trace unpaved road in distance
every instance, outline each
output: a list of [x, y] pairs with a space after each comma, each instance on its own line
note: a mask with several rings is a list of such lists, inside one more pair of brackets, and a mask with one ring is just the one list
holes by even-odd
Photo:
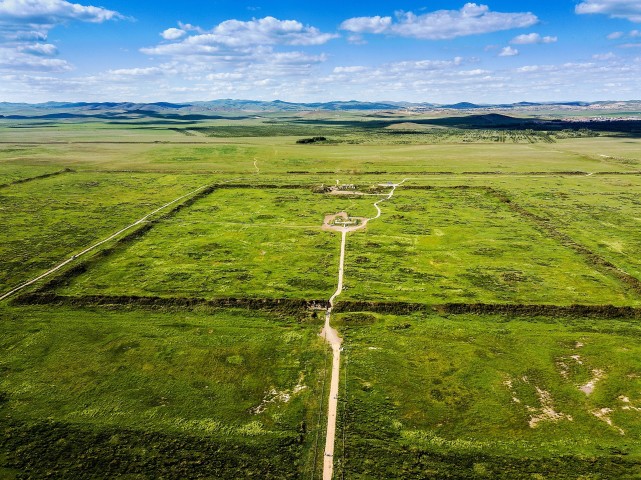
[[179, 197], [167, 203], [151, 212], [135, 222], [118, 231], [107, 238], [95, 244], [76, 254], [35, 278], [24, 283], [18, 286], [6, 293], [0, 296], [0, 301], [5, 299], [25, 288], [52, 274], [73, 261], [77, 258], [86, 254], [91, 251], [115, 238], [126, 231], [144, 222], [150, 217], [175, 203], [204, 189], [207, 186], [202, 186], [197, 189]]

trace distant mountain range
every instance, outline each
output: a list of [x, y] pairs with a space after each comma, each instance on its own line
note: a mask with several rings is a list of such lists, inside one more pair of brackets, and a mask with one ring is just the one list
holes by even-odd
[[418, 103], [406, 102], [376, 102], [338, 101], [315, 103], [296, 103], [280, 101], [268, 101], [221, 99], [220, 100], [179, 103], [162, 102], [146, 103], [118, 102], [51, 102], [36, 104], [0, 102], [0, 118], [11, 119], [69, 119], [89, 117], [103, 119], [154, 117], [159, 118], [189, 120], [201, 120], [221, 118], [229, 118], [230, 113], [256, 114], [272, 112], [346, 111], [424, 112], [446, 110], [466, 111], [487, 110], [522, 110], [575, 109], [591, 111], [608, 110], [637, 111], [641, 110], [641, 101], [581, 102], [524, 102], [492, 105], [464, 102], [453, 104]]

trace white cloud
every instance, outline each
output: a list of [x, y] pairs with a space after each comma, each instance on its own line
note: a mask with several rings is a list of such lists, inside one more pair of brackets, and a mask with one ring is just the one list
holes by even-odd
[[115, 11], [93, 6], [87, 6], [62, 0], [0, 0], [0, 44], [3, 45], [0, 54], [0, 69], [7, 70], [38, 70], [50, 72], [62, 72], [71, 70], [72, 66], [66, 60], [47, 58], [59, 54], [56, 46], [50, 43], [46, 43], [49, 31], [58, 25], [76, 21], [95, 23], [101, 23], [109, 20], [125, 18]]
[[526, 73], [535, 72], [541, 69], [540, 68], [540, 67], [536, 65], [528, 65], [530, 66], [525, 66], [517, 68], [516, 71], [519, 73]]
[[227, 20], [215, 27], [207, 36], [207, 40], [230, 46], [257, 45], [321, 45], [336, 37], [336, 34], [324, 33], [315, 27], [305, 25], [295, 20], [280, 20], [270, 16], [249, 21]]
[[[27, 51], [23, 52], [16, 48], [4, 47], [0, 47], [0, 70], [19, 71], [35, 71], [58, 72], [66, 72], [72, 70], [72, 66], [64, 60], [59, 59], [47, 58], [47, 55], [37, 54], [33, 54]], [[42, 46], [44, 50], [47, 50], [46, 46]]]
[[184, 30], [176, 28], [169, 28], [162, 32], [161, 35], [164, 39], [169, 40], [175, 40], [180, 38], [184, 36], [187, 32]]
[[490, 11], [488, 6], [471, 3], [467, 3], [459, 10], [441, 10], [419, 15], [409, 12], [397, 12], [395, 23], [391, 17], [357, 17], [346, 20], [341, 24], [341, 29], [356, 33], [387, 34], [420, 39], [438, 40], [447, 39], [470, 35], [487, 33], [531, 26], [538, 23], [538, 19], [533, 13], [503, 13]]
[[315, 27], [305, 25], [295, 20], [280, 20], [273, 17], [266, 17], [247, 21], [229, 20], [225, 21], [208, 31], [190, 24], [179, 23], [180, 29], [167, 29], [160, 35], [169, 40], [176, 40], [181, 38], [189, 32], [196, 32], [177, 42], [160, 44], [153, 47], [141, 48], [142, 52], [149, 55], [178, 56], [215, 56], [221, 58], [227, 57], [250, 56], [255, 53], [261, 48], [280, 45], [295, 46], [306, 46], [321, 45], [338, 36], [330, 33], [324, 33]]
[[472, 70], [465, 70], [458, 72], [459, 75], [464, 76], [470, 76], [487, 75], [492, 73], [493, 72], [487, 70], [481, 69], [474, 69]]
[[506, 57], [515, 56], [519, 54], [519, 52], [517, 49], [510, 47], [512, 46], [508, 46], [503, 48], [499, 54], [500, 57]]
[[226, 80], [239, 80], [243, 78], [243, 74], [239, 73], [225, 72], [220, 73], [214, 73], [206, 75], [206, 79], [211, 81]]
[[619, 44], [619, 48], [627, 48], [625, 49], [632, 48], [641, 48], [641, 43], [628, 43], [620, 45]]
[[451, 60], [431, 60], [409, 61], [404, 61], [392, 63], [389, 66], [395, 71], [402, 71], [405, 69], [416, 71], [429, 71], [447, 69], [460, 66], [464, 63], [464, 59], [461, 57], [455, 57]]
[[611, 40], [616, 40], [627, 37], [628, 38], [641, 38], [641, 31], [636, 29], [632, 30], [627, 33], [620, 31], [614, 32], [608, 35], [607, 38]]
[[280, 99], [288, 101], [361, 100], [397, 100], [454, 103], [464, 100], [480, 103], [504, 103], [517, 101], [592, 100], [636, 98], [641, 90], [641, 56], [635, 60], [621, 56], [604, 61], [516, 66], [512, 68], [500, 68], [495, 62], [480, 66], [468, 67], [483, 60], [457, 58], [410, 60], [367, 66], [357, 64], [331, 68], [326, 72], [298, 64], [270, 64], [270, 55], [266, 54], [263, 64], [232, 65], [228, 70], [213, 66], [209, 57], [201, 64], [180, 64], [173, 60], [158, 66], [161, 72], [144, 78], [144, 82], [134, 75], [135, 69], [116, 70], [98, 75], [57, 78], [53, 75], [21, 73], [0, 74], [0, 96], [8, 101], [37, 101], [58, 100], [107, 101], [117, 99], [136, 101], [169, 101], [180, 102], [198, 99], [227, 98]]
[[178, 24], [181, 30], [188, 31], [188, 32], [205, 33], [205, 30], [198, 26], [192, 25], [194, 24], [184, 23], [179, 21]]
[[371, 17], [357, 17], [346, 20], [341, 24], [341, 29], [357, 33], [374, 33], [378, 34], [383, 33], [387, 33], [393, 23], [392, 18], [388, 16], [385, 17], [377, 16]]
[[624, 18], [637, 23], [641, 23], [641, 3], [637, 0], [584, 0], [576, 6], [575, 10], [577, 14], [606, 14], [613, 18]]
[[139, 68], [121, 69], [109, 70], [108, 73], [112, 75], [121, 76], [126, 76], [137, 77], [158, 75], [163, 73], [163, 70], [157, 67], [148, 67], [146, 68]]
[[33, 55], [42, 56], [52, 56], [57, 55], [58, 51], [57, 47], [52, 44], [48, 44], [36, 43], [34, 44], [29, 44], [21, 45], [17, 47], [17, 51]]
[[0, 4], [0, 22], [17, 22], [26, 24], [47, 25], [54, 25], [74, 20], [97, 23], [124, 17], [117, 12], [100, 7], [82, 5], [68, 2], [64, 0], [3, 0]]
[[270, 55], [265, 59], [270, 63], [284, 65], [310, 65], [324, 62], [327, 60], [327, 56], [323, 54], [319, 55], [309, 55], [302, 52], [295, 52], [277, 52]]
[[348, 73], [357, 73], [362, 72], [367, 70], [367, 67], [361, 66], [340, 66], [333, 69], [333, 73], [339, 74]]
[[519, 35], [511, 40], [510, 44], [522, 45], [531, 44], [535, 44], [546, 43], [544, 44], [554, 43], [558, 41], [558, 37], [554, 36], [547, 36], [543, 37], [537, 33], [531, 33], [529, 34], [525, 34]]
[[596, 54], [592, 56], [593, 59], [603, 61], [611, 60], [617, 58], [617, 56], [613, 53], [611, 52], [607, 52], [609, 53], [600, 54]]
[[266, 17], [249, 21], [227, 20], [217, 25], [210, 30], [205, 30], [200, 27], [179, 22], [179, 29], [167, 29], [160, 35], [169, 40], [152, 47], [142, 48], [141, 52], [148, 55], [169, 57], [169, 62], [162, 68], [168, 68], [186, 80], [193, 82], [203, 81], [228, 82], [231, 77], [222, 78], [227, 75], [242, 75], [244, 85], [256, 85], [261, 78], [269, 78], [299, 77], [308, 75], [315, 66], [327, 61], [327, 55], [322, 53], [313, 55], [302, 51], [283, 51], [285, 47], [298, 46], [311, 46], [323, 44], [338, 35], [323, 32], [312, 26], [307, 26], [295, 20], [280, 20], [273, 17]]

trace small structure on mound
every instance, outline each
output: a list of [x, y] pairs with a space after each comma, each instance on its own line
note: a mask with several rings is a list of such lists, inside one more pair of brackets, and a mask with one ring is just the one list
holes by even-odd
[[340, 212], [336, 214], [326, 216], [323, 225], [323, 229], [327, 230], [343, 232], [343, 231], [348, 232], [358, 230], [365, 227], [369, 219], [362, 217], [351, 217], [345, 212]]

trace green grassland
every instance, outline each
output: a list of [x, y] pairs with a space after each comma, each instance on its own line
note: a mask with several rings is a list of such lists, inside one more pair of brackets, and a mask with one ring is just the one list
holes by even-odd
[[[322, 387], [325, 351], [314, 325], [307, 324], [305, 318], [285, 317], [245, 311], [187, 312], [104, 311], [57, 308], [2, 308], [1, 336], [0, 425], [5, 465], [37, 478], [47, 473], [58, 478], [81, 478], [98, 465], [105, 477], [137, 474], [144, 478], [169, 475], [175, 478], [197, 474], [218, 478], [238, 478], [258, 475], [262, 478], [296, 477], [311, 468], [313, 445], [318, 425], [318, 401]], [[100, 457], [115, 454], [118, 462]]]
[[449, 187], [462, 184], [477, 187], [491, 187], [507, 195], [513, 202], [540, 217], [547, 219], [552, 226], [628, 273], [637, 278], [641, 278], [641, 266], [639, 259], [641, 252], [641, 244], [637, 232], [641, 216], [641, 203], [638, 198], [641, 191], [641, 178], [637, 175], [595, 175], [591, 176], [531, 176], [514, 178], [495, 176], [466, 176], [464, 182], [452, 176], [441, 176], [413, 182], [432, 185], [436, 187]]
[[[424, 144], [394, 145], [354, 145], [348, 144], [296, 145], [297, 137], [258, 138], [236, 139], [230, 144], [169, 145], [165, 144], [90, 144], [48, 145], [47, 150], [54, 153], [33, 157], [43, 162], [51, 162], [77, 169], [86, 168], [180, 172], [225, 173], [245, 174], [254, 173], [253, 162], [257, 160], [263, 174], [281, 175], [290, 172], [357, 174], [383, 172], [453, 172], [496, 171], [519, 172], [542, 171], [604, 171], [633, 170], [639, 167], [632, 164], [621, 165], [606, 158], [575, 153], [570, 149], [582, 139], [567, 140], [568, 149], [559, 150], [558, 146], [511, 144], [444, 145]], [[99, 152], [94, 158], [91, 152]]]
[[577, 241], [587, 246], [637, 278], [641, 278], [641, 239], [637, 233], [641, 222], [641, 182], [638, 176], [603, 176], [593, 181], [565, 180], [559, 185], [533, 185], [526, 190], [519, 188], [514, 189], [516, 200], [531, 211], [546, 217], [561, 230]]
[[53, 166], [44, 165], [42, 166], [29, 166], [25, 165], [0, 163], [0, 188], [5, 188], [13, 183], [19, 183], [30, 180], [35, 177], [46, 175], [50, 175], [62, 171]]
[[[344, 446], [340, 439], [338, 463], [346, 478], [524, 478], [637, 478], [641, 466], [640, 376], [641, 330], [638, 321], [617, 321], [597, 319], [536, 319], [481, 316], [442, 317], [433, 315], [405, 317], [343, 314], [337, 323], [345, 339], [344, 380], [345, 395], [340, 417]], [[593, 391], [588, 395], [579, 388], [596, 378]]]
[[[473, 303], [600, 307], [606, 305], [641, 307], [641, 294], [622, 275], [640, 278], [641, 140], [629, 133], [497, 129], [433, 115], [316, 112], [246, 115], [200, 121], [152, 118], [127, 121], [0, 120], [0, 185], [70, 169], [74, 170], [0, 188], [0, 287], [3, 291], [35, 276], [170, 201], [205, 184], [220, 186], [168, 216], [158, 215], [137, 235], [76, 261], [47, 287], [35, 285], [22, 300], [0, 304], [0, 478], [320, 478], [326, 417], [328, 349], [319, 336], [324, 315], [300, 308], [301, 303], [260, 299], [328, 300], [336, 287], [341, 235], [321, 229], [324, 215], [345, 211], [354, 216], [374, 217], [376, 196], [353, 197], [314, 193], [321, 184], [352, 183], [363, 192], [390, 192], [380, 183], [406, 181], [382, 207], [382, 216], [347, 237], [344, 287], [332, 320], [344, 337], [334, 478], [531, 479], [634, 479], [641, 470], [641, 325], [638, 318], [575, 317], [417, 313], [405, 316], [339, 312], [341, 302], [405, 302], [421, 304]], [[245, 309], [213, 308], [216, 298], [248, 299]], [[323, 135], [328, 140], [302, 146], [297, 139]], [[593, 380], [592, 394], [579, 390]]]
[[355, 199], [311, 193], [308, 189], [232, 189], [218, 190], [172, 218], [163, 220], [140, 240], [88, 269], [87, 273], [71, 280], [70, 285], [59, 290], [62, 294], [81, 295], [118, 295], [215, 298], [221, 297], [296, 298], [323, 300], [329, 298], [336, 287], [335, 275], [340, 251], [340, 235], [320, 229], [326, 215], [346, 210], [357, 216], [373, 215], [375, 211], [368, 198]]
[[399, 188], [393, 199], [383, 205], [384, 213], [379, 222], [369, 224], [365, 233], [358, 232], [349, 236], [349, 254], [346, 259], [346, 292], [339, 300], [393, 301], [428, 303], [525, 303], [566, 305], [575, 303], [588, 304], [639, 304], [639, 297], [622, 286], [619, 280], [597, 270], [576, 253], [547, 236], [485, 191], [456, 189], [414, 190]]
[[[486, 142], [487, 138], [504, 138], [508, 133], [500, 131], [452, 129], [430, 126], [426, 133], [402, 134], [397, 130], [376, 127], [377, 121], [352, 119], [340, 127], [330, 122], [301, 124], [301, 117], [284, 117], [275, 125], [273, 120], [213, 121], [173, 125], [160, 122], [153, 124], [131, 123], [115, 125], [103, 122], [32, 124], [19, 128], [0, 121], [0, 142], [7, 142], [0, 150], [0, 165], [20, 165], [68, 167], [77, 169], [126, 170], [245, 174], [254, 172], [253, 161], [258, 160], [263, 174], [281, 175], [293, 172], [317, 174], [338, 173], [344, 175], [383, 172], [444, 172], [502, 171], [509, 172], [554, 171], [630, 171], [640, 169], [639, 139], [610, 136], [570, 138], [555, 137], [555, 143], [532, 143]], [[329, 141], [311, 145], [296, 145], [298, 138], [325, 134]], [[447, 136], [447, 143], [439, 140]]]
[[0, 189], [0, 223], [3, 227], [0, 233], [0, 290], [6, 290], [45, 271], [79, 251], [121, 229], [166, 203], [193, 190], [208, 181], [205, 177], [148, 174], [144, 175], [92, 173], [66, 173], [60, 175]]

